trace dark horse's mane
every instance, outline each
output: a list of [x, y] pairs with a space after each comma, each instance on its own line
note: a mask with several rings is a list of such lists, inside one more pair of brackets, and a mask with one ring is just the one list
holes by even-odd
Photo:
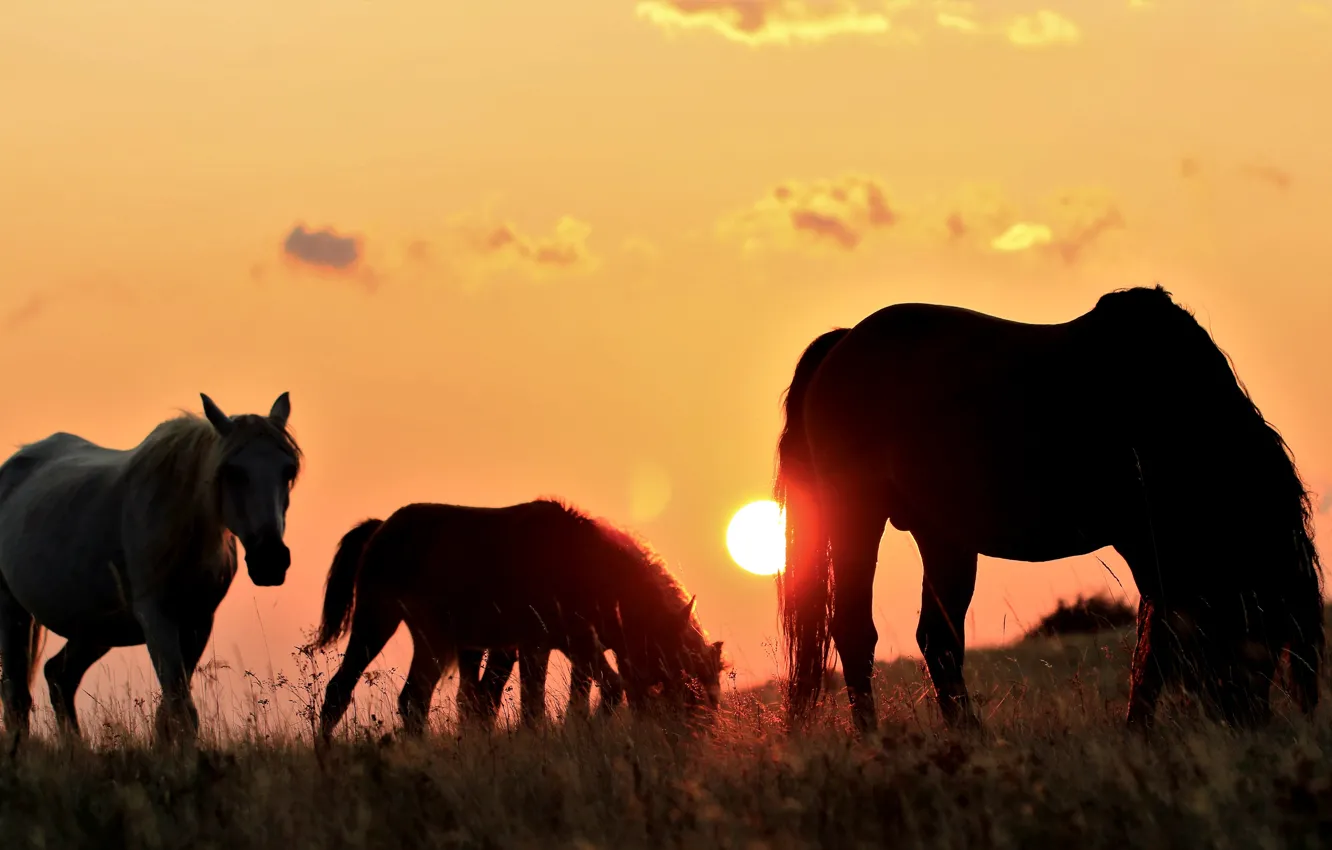
[[[1317, 701], [1318, 672], [1324, 654], [1323, 571], [1314, 541], [1312, 497], [1297, 468], [1292, 451], [1281, 433], [1267, 421], [1235, 369], [1233, 361], [1187, 308], [1175, 302], [1169, 292], [1160, 286], [1117, 290], [1101, 297], [1091, 314], [1103, 313], [1113, 327], [1117, 318], [1126, 318], [1155, 338], [1116, 347], [1116, 357], [1140, 349], [1136, 356], [1129, 354], [1140, 371], [1135, 377], [1152, 376], [1154, 400], [1195, 437], [1202, 435], [1208, 454], [1201, 460], [1183, 468], [1196, 477], [1188, 489], [1197, 492], [1224, 493], [1226, 499], [1247, 509], [1242, 521], [1253, 532], [1243, 552], [1255, 559], [1290, 558], [1285, 564], [1254, 562], [1243, 566], [1244, 575], [1223, 577], [1248, 587], [1269, 612], [1269, 634], [1277, 651], [1285, 643], [1291, 655], [1291, 682], [1297, 700], [1310, 705]], [[1230, 547], [1236, 543], [1232, 535], [1226, 539], [1195, 541], [1202, 546]], [[1177, 464], [1156, 459], [1158, 469], [1169, 470]], [[1177, 451], [1178, 443], [1160, 448], [1168, 453]]]
[[[557, 497], [543, 497], [535, 501], [556, 507], [574, 521], [575, 525], [601, 538], [612, 547], [612, 551], [624, 556], [621, 565], [634, 568], [624, 569], [620, 578], [629, 580], [637, 591], [655, 591], [666, 604], [675, 606], [669, 610], [683, 609], [690, 599], [684, 587], [671, 571], [662, 557], [641, 537], [617, 526], [605, 519], [593, 516]], [[700, 635], [706, 635], [701, 626], [691, 614], [692, 621]]]

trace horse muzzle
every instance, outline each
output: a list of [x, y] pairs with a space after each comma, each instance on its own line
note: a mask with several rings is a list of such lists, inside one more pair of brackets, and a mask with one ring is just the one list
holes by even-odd
[[282, 585], [291, 562], [290, 550], [280, 539], [270, 538], [245, 546], [247, 568], [252, 581], [257, 586], [271, 587]]

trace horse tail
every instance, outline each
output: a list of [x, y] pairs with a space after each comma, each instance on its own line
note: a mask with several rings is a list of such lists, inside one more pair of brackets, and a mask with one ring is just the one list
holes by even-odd
[[349, 628], [355, 606], [355, 588], [360, 569], [363, 551], [370, 540], [383, 524], [383, 519], [368, 519], [357, 525], [344, 535], [339, 544], [327, 577], [319, 631], [314, 643], [314, 648], [324, 648], [337, 641]]
[[798, 360], [784, 403], [785, 424], [777, 445], [778, 467], [774, 490], [775, 498], [785, 513], [786, 547], [785, 569], [777, 577], [780, 615], [789, 673], [787, 703], [792, 716], [805, 712], [818, 698], [831, 652], [832, 576], [829, 532], [820, 517], [817, 482], [807, 437], [803, 408], [811, 381], [828, 353], [843, 339], [850, 329], [841, 328], [824, 333], [809, 344]]

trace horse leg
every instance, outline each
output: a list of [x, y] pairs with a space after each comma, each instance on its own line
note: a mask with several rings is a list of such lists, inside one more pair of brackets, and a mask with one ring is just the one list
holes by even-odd
[[44, 673], [51, 702], [59, 729], [69, 737], [78, 737], [80, 731], [75, 704], [78, 686], [88, 670], [109, 651], [110, 647], [75, 640], [69, 642], [45, 664]]
[[945, 723], [950, 727], [978, 727], [979, 720], [972, 709], [963, 671], [965, 656], [965, 618], [974, 593], [977, 570], [977, 553], [935, 537], [922, 535], [917, 537], [924, 568], [921, 611], [916, 637], [927, 667]]
[[32, 657], [37, 626], [33, 617], [14, 600], [4, 585], [0, 582], [0, 699], [3, 703], [3, 713], [6, 729], [10, 735], [15, 749], [27, 737], [32, 703], [30, 685]]
[[355, 686], [362, 675], [387, 644], [402, 621], [401, 612], [386, 605], [383, 611], [378, 611], [366, 601], [357, 605], [347, 646], [341, 665], [329, 681], [320, 714], [319, 744], [328, 743], [334, 729], [350, 705]]
[[[568, 707], [566, 711], [566, 717], [570, 716], [576, 708], [579, 717], [589, 717], [591, 713], [590, 704], [590, 694], [593, 676], [591, 666], [586, 663], [571, 663], [570, 688]], [[603, 714], [612, 713], [616, 705], [603, 693], [599, 710]]]
[[844, 502], [846, 515], [839, 517], [830, 534], [831, 551], [834, 574], [834, 604], [830, 632], [834, 646], [841, 660], [853, 721], [857, 730], [862, 734], [874, 731], [878, 724], [872, 689], [873, 660], [878, 634], [873, 620], [872, 592], [879, 545], [886, 519], [882, 514], [865, 510], [864, 504], [849, 500]]
[[1149, 596], [1143, 595], [1140, 599], [1137, 623], [1137, 638], [1131, 668], [1129, 703], [1126, 722], [1130, 728], [1149, 730], [1154, 722], [1156, 707], [1167, 677], [1164, 665], [1170, 653], [1170, 647], [1156, 644], [1167, 640], [1166, 636], [1158, 634], [1160, 614]]
[[593, 679], [599, 685], [601, 693], [599, 712], [604, 716], [612, 714], [624, 697], [624, 686], [620, 675], [610, 666], [605, 657], [605, 650], [592, 630], [585, 633], [571, 635], [568, 654], [571, 665], [570, 697], [565, 718], [571, 716], [576, 706], [580, 717], [590, 717], [590, 689]]
[[545, 647], [537, 649], [524, 649], [521, 654], [519, 669], [521, 698], [521, 716], [523, 724], [534, 728], [543, 724], [546, 716], [545, 695], [545, 683], [550, 655], [550, 649]]
[[430, 704], [435, 690], [450, 660], [447, 656], [453, 653], [437, 653], [425, 634], [412, 629], [411, 633], [414, 649], [412, 659], [407, 678], [398, 700], [398, 707], [405, 734], [418, 738], [425, 732]]
[[513, 669], [519, 662], [519, 653], [513, 650], [493, 648], [487, 651], [485, 669], [480, 678], [478, 689], [479, 705], [483, 718], [493, 725], [497, 719], [505, 688], [512, 674]]
[[478, 689], [484, 650], [467, 649], [460, 648], [458, 652], [458, 677], [459, 683], [456, 700], [460, 721], [480, 720], [483, 712], [480, 710]]
[[147, 600], [135, 606], [135, 614], [142, 628], [150, 657], [162, 691], [162, 700], [155, 717], [155, 731], [159, 739], [166, 742], [192, 743], [197, 737], [199, 719], [190, 690], [190, 671], [187, 666], [185, 649], [186, 635], [180, 625], [165, 609], [165, 602], [157, 600]]

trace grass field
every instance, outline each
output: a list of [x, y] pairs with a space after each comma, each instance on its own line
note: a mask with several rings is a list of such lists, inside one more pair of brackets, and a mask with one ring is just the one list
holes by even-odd
[[[1326, 847], [1332, 838], [1332, 723], [1325, 708], [1306, 721], [1281, 697], [1276, 721], [1265, 731], [1240, 734], [1200, 721], [1180, 699], [1164, 705], [1157, 738], [1149, 741], [1121, 731], [1132, 633], [1105, 633], [1065, 640], [1047, 639], [968, 654], [969, 679], [986, 719], [985, 733], [968, 736], [945, 733], [926, 695], [923, 673], [908, 661], [883, 666], [878, 680], [883, 728], [878, 740], [857, 741], [847, 734], [840, 709], [813, 733], [785, 735], [771, 687], [727, 694], [723, 714], [711, 735], [697, 736], [616, 719], [546, 731], [456, 736], [446, 723], [425, 743], [395, 742], [389, 737], [393, 683], [380, 682], [379, 708], [361, 709], [360, 729], [318, 760], [300, 723], [284, 728], [211, 729], [199, 753], [190, 756], [155, 751], [143, 741], [143, 705], [104, 711], [86, 746], [58, 747], [44, 734], [15, 758], [0, 755], [0, 837], [5, 848], [146, 847], [246, 848], [365, 847], [727, 847], [731, 848], [862, 847], [1222, 847], [1239, 848]], [[319, 681], [266, 683], [270, 698], [317, 696]]]

